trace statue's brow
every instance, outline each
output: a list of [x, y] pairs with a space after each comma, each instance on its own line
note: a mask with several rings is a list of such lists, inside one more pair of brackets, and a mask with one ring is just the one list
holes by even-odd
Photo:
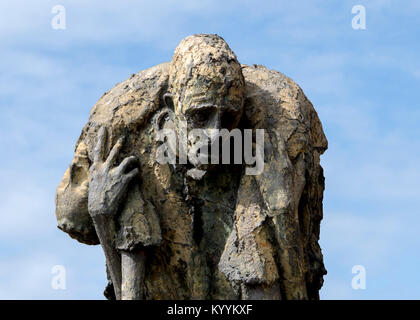
[[194, 105], [193, 108], [196, 109], [215, 108], [218, 108], [218, 106], [214, 104], [210, 103], [199, 103], [201, 104]]

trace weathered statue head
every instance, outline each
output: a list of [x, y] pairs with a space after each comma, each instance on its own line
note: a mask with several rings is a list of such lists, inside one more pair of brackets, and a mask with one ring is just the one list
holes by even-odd
[[176, 48], [170, 67], [168, 94], [164, 95], [166, 104], [173, 107], [177, 121], [186, 121], [188, 128], [216, 129], [225, 128], [229, 130], [236, 127], [242, 115], [245, 91], [245, 85], [240, 64], [235, 55], [224, 40], [217, 35], [198, 34], [185, 38]]

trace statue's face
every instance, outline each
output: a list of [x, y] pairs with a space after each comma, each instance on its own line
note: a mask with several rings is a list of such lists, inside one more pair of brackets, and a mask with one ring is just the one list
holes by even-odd
[[[223, 82], [221, 86], [214, 82], [210, 84], [207, 82], [205, 86], [194, 85], [185, 90], [182, 95], [169, 93], [164, 96], [165, 102], [170, 109], [174, 110], [174, 117], [169, 117], [163, 126], [167, 129], [174, 128], [177, 132], [189, 135], [195, 129], [201, 129], [202, 134], [208, 137], [207, 142], [209, 146], [206, 152], [209, 152], [220, 137], [219, 134], [221, 129], [226, 129], [229, 131], [237, 127], [243, 112], [244, 99], [242, 81], [236, 89], [235, 84], [231, 85]], [[189, 158], [189, 161], [197, 168], [204, 170], [208, 170], [213, 167]], [[188, 138], [187, 151], [190, 150], [192, 141]], [[175, 144], [172, 148], [174, 153], [178, 155], [178, 149]]]
[[[203, 129], [202, 133], [208, 137], [209, 150], [206, 151], [209, 152], [213, 146], [219, 139], [219, 134], [221, 129], [231, 130], [238, 126], [243, 110], [243, 98], [231, 93], [228, 89], [226, 94], [221, 93], [220, 87], [212, 88], [195, 86], [190, 90], [186, 90], [183, 101], [178, 101], [179, 105], [175, 109], [175, 115], [177, 119], [178, 127], [181, 120], [189, 133], [194, 129]], [[218, 166], [206, 165], [200, 162], [195, 162], [191, 159], [189, 159], [196, 168], [207, 171]], [[192, 141], [188, 140], [188, 151], [191, 147], [190, 142]]]
[[234, 90], [222, 90], [228, 92], [224, 93], [218, 88], [211, 88], [196, 86], [191, 89], [186, 91], [183, 101], [178, 101], [179, 104], [176, 109], [176, 115], [179, 120], [186, 121], [188, 130], [195, 129], [226, 129], [231, 130], [238, 125], [243, 109], [243, 100], [242, 96], [236, 95]]

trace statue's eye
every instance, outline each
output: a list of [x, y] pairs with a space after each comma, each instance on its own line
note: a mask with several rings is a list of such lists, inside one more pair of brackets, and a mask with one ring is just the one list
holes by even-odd
[[200, 126], [204, 126], [210, 117], [211, 113], [211, 109], [209, 108], [200, 108], [200, 109], [193, 111], [195, 112], [191, 114], [190, 118], [195, 125]]

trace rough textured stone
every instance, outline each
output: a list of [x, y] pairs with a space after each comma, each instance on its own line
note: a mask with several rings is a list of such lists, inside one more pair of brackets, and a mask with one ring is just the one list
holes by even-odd
[[[318, 243], [322, 210], [324, 179], [319, 157], [328, 147], [317, 113], [298, 85], [282, 74], [259, 65], [240, 65], [235, 56], [223, 39], [215, 35], [196, 35], [183, 40], [176, 50], [172, 63], [164, 63], [133, 75], [104, 94], [95, 105], [76, 145], [75, 156], [57, 189], [56, 202], [56, 214], [59, 228], [82, 243], [99, 244], [98, 236], [88, 208], [90, 173], [100, 128], [105, 127], [109, 137], [104, 143], [104, 154], [109, 154], [120, 138], [126, 138], [114, 161], [117, 165], [130, 156], [135, 156], [140, 164], [140, 173], [131, 180], [126, 193], [112, 219], [111, 245], [121, 253], [127, 252], [123, 261], [133, 270], [131, 257], [141, 250], [140, 257], [146, 256], [144, 268], [139, 268], [144, 274], [144, 287], [141, 294], [147, 299], [318, 299], [325, 272], [321, 250]], [[163, 120], [165, 128], [176, 126], [176, 116], [167, 115], [165, 110], [171, 107], [180, 114], [196, 100], [229, 106], [231, 127], [265, 129], [264, 146], [264, 171], [258, 176], [244, 175], [244, 165], [220, 165], [204, 173], [190, 165], [157, 164], [155, 157], [157, 149], [156, 134]], [[129, 287], [129, 280], [123, 276], [123, 286]], [[112, 297], [113, 293], [108, 286], [107, 296]], [[172, 97], [173, 107], [167, 100], [168, 95]]]

